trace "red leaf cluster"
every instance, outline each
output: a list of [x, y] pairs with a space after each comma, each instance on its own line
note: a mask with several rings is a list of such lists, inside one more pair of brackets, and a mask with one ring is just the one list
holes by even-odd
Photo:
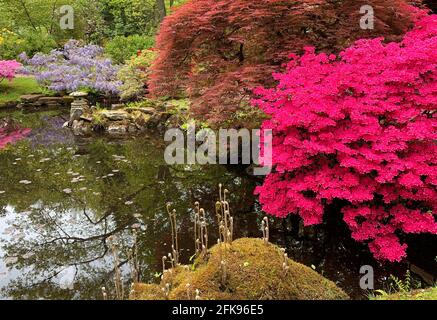
[[[195, 118], [214, 124], [223, 124], [226, 119], [234, 124], [238, 121], [239, 113], [247, 107], [252, 88], [260, 85], [269, 86], [273, 85], [271, 73], [280, 69], [290, 53], [302, 54], [304, 45], [316, 46], [316, 50], [331, 53], [338, 53], [358, 39], [385, 36], [388, 41], [397, 41], [411, 26], [418, 12], [404, 0], [213, 0], [196, 0], [188, 2], [180, 7], [163, 21], [157, 39], [158, 57], [152, 67], [152, 73], [149, 87], [153, 95], [176, 97], [187, 93], [192, 101], [192, 111]], [[364, 4], [374, 7], [375, 25], [374, 30], [361, 30], [360, 25], [361, 14], [360, 9]]]

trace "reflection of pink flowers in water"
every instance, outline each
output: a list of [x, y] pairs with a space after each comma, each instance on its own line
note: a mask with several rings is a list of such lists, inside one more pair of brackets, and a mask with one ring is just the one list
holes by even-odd
[[0, 127], [0, 149], [3, 149], [8, 144], [12, 144], [20, 140], [26, 136], [31, 132], [31, 129], [26, 129], [28, 128], [22, 129], [17, 129], [8, 133], [6, 129]]

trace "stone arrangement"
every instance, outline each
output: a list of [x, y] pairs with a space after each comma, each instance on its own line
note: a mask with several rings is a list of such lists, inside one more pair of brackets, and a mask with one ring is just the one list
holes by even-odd
[[113, 136], [121, 136], [131, 134], [136, 134], [144, 132], [148, 130], [160, 131], [164, 129], [166, 121], [170, 118], [171, 114], [165, 111], [150, 107], [136, 108], [127, 108], [121, 109], [117, 104], [110, 110], [99, 110], [93, 107], [90, 108], [88, 112], [83, 113], [78, 119], [73, 119], [71, 126], [72, 130], [75, 135], [84, 136], [90, 135], [94, 133], [106, 133]]
[[28, 109], [51, 108], [69, 107], [73, 101], [73, 97], [67, 96], [48, 96], [41, 94], [32, 94], [28, 95], [20, 96], [20, 102], [15, 106], [18, 108]]

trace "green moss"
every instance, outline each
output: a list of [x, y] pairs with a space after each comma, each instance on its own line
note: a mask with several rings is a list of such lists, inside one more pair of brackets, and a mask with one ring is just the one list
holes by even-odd
[[10, 82], [5, 80], [0, 83], [0, 104], [4, 103], [11, 102], [19, 101], [20, 96], [27, 94], [36, 93], [41, 93], [42, 91], [41, 87], [38, 84], [34, 78], [30, 77], [18, 77]]
[[92, 120], [93, 124], [102, 125], [103, 125], [105, 121], [103, 116], [102, 116], [101, 112], [97, 111], [99, 112], [96, 112], [92, 113]]
[[376, 300], [437, 300], [437, 287], [434, 287], [426, 289], [421, 289], [413, 290], [409, 292], [399, 292], [391, 294], [387, 294], [387, 293], [380, 291], [380, 295], [372, 297], [369, 299]]
[[[289, 270], [286, 274], [283, 269], [283, 258], [281, 250], [273, 244], [266, 244], [260, 239], [243, 238], [234, 241], [231, 245], [217, 245], [211, 248], [207, 257], [197, 259], [194, 264], [194, 269], [187, 266], [179, 266], [166, 272], [160, 284], [137, 286], [132, 296], [135, 299], [150, 299], [160, 288], [159, 299], [166, 298], [162, 289], [168, 283], [171, 289], [168, 298], [172, 300], [194, 299], [196, 289], [200, 290], [200, 299], [211, 300], [246, 300], [250, 299], [257, 300], [281, 299], [288, 300], [348, 299], [347, 295], [332, 282], [320, 275], [312, 269], [288, 259]], [[226, 269], [226, 277], [223, 281], [223, 274], [220, 261], [225, 261]]]
[[162, 101], [155, 99], [142, 99], [144, 100], [133, 102], [128, 103], [125, 105], [125, 109], [134, 109], [145, 108], [149, 107], [157, 109], [162, 109], [164, 103]]

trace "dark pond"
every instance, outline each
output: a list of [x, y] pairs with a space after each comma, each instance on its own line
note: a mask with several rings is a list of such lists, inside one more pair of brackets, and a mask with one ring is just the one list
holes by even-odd
[[[231, 206], [235, 220], [236, 236], [261, 237], [260, 222], [263, 217], [253, 193], [257, 181], [236, 169], [222, 166], [167, 166], [163, 158], [164, 145], [161, 137], [142, 137], [125, 141], [112, 141], [102, 138], [86, 140], [75, 139], [62, 125], [68, 116], [60, 112], [51, 111], [25, 114], [18, 112], [8, 114], [34, 130], [28, 138], [0, 152], [0, 299], [102, 299], [101, 287], [106, 287], [110, 297], [114, 297], [114, 260], [110, 240], [118, 243], [119, 264], [127, 289], [132, 279], [128, 251], [133, 250], [136, 237], [140, 277], [142, 282], [157, 281], [161, 267], [161, 257], [170, 251], [171, 233], [165, 206], [169, 201], [177, 211], [179, 238], [183, 262], [188, 262], [193, 253], [193, 203], [198, 200], [210, 215], [210, 239], [216, 239], [216, 228], [212, 212], [218, 196], [218, 184], [222, 183], [230, 192]], [[334, 216], [328, 222], [315, 228], [300, 228], [297, 219], [273, 220], [271, 241], [287, 248], [291, 258], [311, 266], [343, 288], [355, 298], [363, 298], [368, 294], [359, 288], [360, 266], [368, 264], [375, 268], [377, 287], [385, 287], [385, 277], [393, 274], [403, 277], [407, 264], [379, 265], [369, 254], [366, 247], [351, 240], [339, 217]], [[410, 260], [429, 273], [437, 269], [434, 260], [436, 249], [435, 238], [415, 238], [410, 241], [411, 252], [417, 252]]]

